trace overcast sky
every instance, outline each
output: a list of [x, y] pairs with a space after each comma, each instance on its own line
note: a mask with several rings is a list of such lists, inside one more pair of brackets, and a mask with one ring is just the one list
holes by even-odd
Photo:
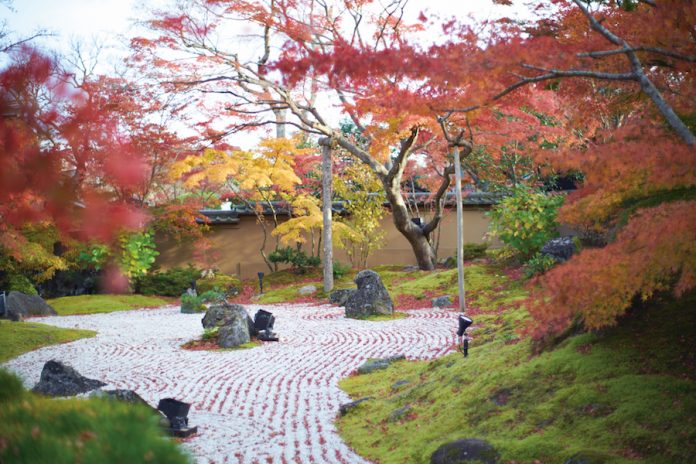
[[[99, 64], [99, 72], [109, 73], [128, 54], [126, 46], [127, 39], [138, 34], [138, 30], [134, 23], [139, 20], [149, 19], [149, 9], [167, 4], [172, 0], [10, 0], [12, 9], [6, 7], [8, 0], [0, 0], [0, 19], [4, 20], [8, 29], [16, 33], [18, 37], [25, 37], [39, 30], [45, 30], [55, 35], [40, 42], [48, 48], [69, 54], [71, 41], [78, 41], [88, 46], [94, 40], [107, 47], [100, 53]], [[407, 6], [407, 20], [415, 21], [421, 11], [445, 18], [456, 16], [462, 20], [471, 13], [481, 20], [502, 14], [507, 15], [514, 14], [509, 7], [494, 6], [490, 0], [410, 0]], [[251, 137], [243, 145], [247, 146], [255, 143], [256, 137]], [[430, 38], [436, 41], [437, 37]]]

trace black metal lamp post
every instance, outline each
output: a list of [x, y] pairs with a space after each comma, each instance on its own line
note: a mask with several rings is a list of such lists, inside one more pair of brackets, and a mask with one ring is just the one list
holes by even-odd
[[257, 275], [258, 275], [260, 290], [261, 295], [263, 292], [263, 284], [264, 272], [258, 272]]

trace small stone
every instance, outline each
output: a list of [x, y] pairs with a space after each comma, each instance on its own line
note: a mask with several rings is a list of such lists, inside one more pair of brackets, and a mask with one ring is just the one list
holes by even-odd
[[299, 294], [303, 296], [307, 296], [315, 294], [318, 290], [316, 286], [312, 285], [308, 285], [301, 287], [298, 291]]
[[563, 464], [604, 464], [610, 461], [610, 457], [602, 453], [597, 452], [587, 450], [589, 451], [581, 451], [575, 454], [564, 462]]
[[389, 414], [388, 421], [391, 422], [396, 422], [404, 418], [412, 409], [413, 408], [409, 405], [405, 405], [405, 406], [397, 409], [393, 411]]
[[377, 370], [385, 369], [394, 362], [405, 359], [405, 355], [399, 355], [391, 357], [386, 358], [370, 359], [368, 360], [360, 366], [357, 370], [358, 374], [367, 374], [373, 372]]
[[445, 296], [441, 296], [436, 298], [431, 299], [432, 307], [437, 308], [442, 308], [449, 307], [452, 305], [452, 301], [450, 296], [446, 295]]
[[413, 272], [418, 271], [421, 269], [416, 265], [409, 265], [402, 268], [403, 272]]
[[349, 412], [357, 407], [364, 402], [365, 402], [374, 398], [370, 397], [364, 397], [355, 401], [340, 405], [339, 410], [341, 416], [345, 416]]
[[397, 390], [402, 387], [406, 385], [409, 385], [411, 382], [407, 380], [400, 380], [391, 385], [391, 389], [393, 390]]
[[483, 464], [498, 464], [499, 453], [487, 442], [483, 440], [474, 438], [472, 439], [461, 439], [442, 445], [432, 454], [430, 464], [461, 464], [469, 462]]

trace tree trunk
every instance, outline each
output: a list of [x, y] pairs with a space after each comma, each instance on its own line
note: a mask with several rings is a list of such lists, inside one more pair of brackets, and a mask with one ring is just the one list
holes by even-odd
[[332, 227], [332, 162], [330, 142], [329, 138], [324, 138], [319, 141], [322, 146], [322, 189], [323, 211], [323, 276], [324, 292], [328, 294], [333, 288], [334, 283], [333, 278], [333, 250]]
[[407, 207], [401, 194], [399, 185], [391, 185], [383, 181], [387, 199], [391, 206], [393, 222], [398, 231], [406, 238], [411, 246], [417, 261], [418, 265], [421, 270], [435, 270], [436, 258], [435, 252], [427, 236], [421, 227], [412, 222]]

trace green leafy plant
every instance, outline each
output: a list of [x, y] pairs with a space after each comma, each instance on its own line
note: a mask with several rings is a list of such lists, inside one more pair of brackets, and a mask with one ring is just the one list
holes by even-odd
[[219, 327], [214, 327], [212, 328], [204, 329], [204, 334], [203, 332], [202, 339], [205, 340], [211, 340], [217, 338], [219, 331]]
[[537, 275], [543, 274], [555, 266], [556, 260], [551, 256], [540, 253], [536, 253], [525, 265], [524, 274], [526, 278], [530, 278]]
[[19, 274], [10, 274], [9, 278], [7, 279], [8, 283], [8, 290], [21, 292], [30, 295], [38, 295], [37, 290], [29, 279], [23, 275]]
[[137, 282], [137, 292], [146, 295], [156, 295], [178, 297], [188, 289], [196, 281], [201, 278], [201, 271], [190, 265], [187, 267], [179, 267], [160, 272], [153, 272], [140, 277]]
[[284, 247], [286, 248], [281, 248], [269, 254], [269, 260], [273, 263], [285, 263], [290, 264], [295, 272], [302, 274], [309, 268], [320, 266], [321, 261], [318, 256], [309, 256], [301, 250], [290, 247]]
[[558, 235], [557, 231], [558, 225], [556, 219], [558, 211], [564, 200], [564, 195], [549, 195], [531, 190], [526, 187], [518, 187], [513, 190], [511, 195], [503, 199], [489, 214], [491, 218], [491, 232], [498, 237], [506, 244], [512, 247], [525, 257], [531, 257], [550, 239]]
[[159, 255], [155, 245], [153, 233], [149, 231], [139, 233], [127, 234], [122, 235], [120, 239], [121, 247], [121, 267], [123, 272], [130, 280], [145, 275], [155, 262], [155, 258]]
[[109, 254], [109, 249], [107, 245], [95, 244], [87, 247], [79, 251], [76, 260], [77, 267], [81, 269], [93, 269], [97, 271], [101, 270], [107, 261]]

